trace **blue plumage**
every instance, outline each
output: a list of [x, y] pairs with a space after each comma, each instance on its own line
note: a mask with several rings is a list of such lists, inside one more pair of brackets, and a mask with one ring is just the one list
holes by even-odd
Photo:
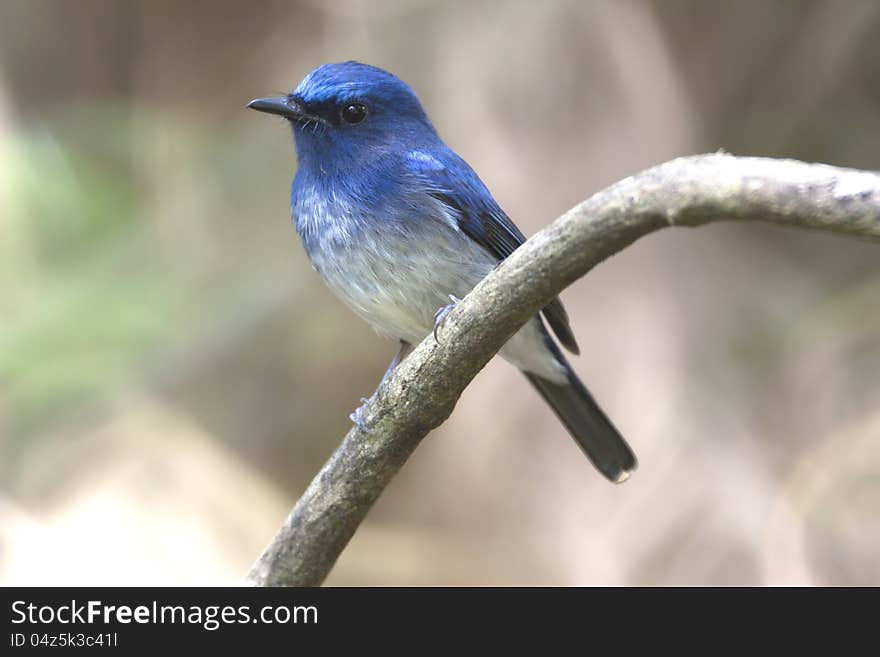
[[[356, 62], [324, 65], [314, 70], [287, 97], [252, 101], [250, 108], [283, 116], [291, 122], [299, 165], [291, 189], [291, 213], [311, 262], [330, 288], [383, 336], [401, 341], [404, 351], [433, 331], [435, 314], [454, 297], [460, 298], [526, 239], [504, 213], [472, 168], [440, 139], [413, 91], [393, 74]], [[537, 316], [529, 321], [502, 349], [500, 355], [520, 368], [549, 403], [596, 466], [613, 481], [622, 481], [636, 465], [632, 452], [580, 382]], [[576, 353], [578, 348], [562, 305], [557, 298], [542, 312], [562, 344]]]

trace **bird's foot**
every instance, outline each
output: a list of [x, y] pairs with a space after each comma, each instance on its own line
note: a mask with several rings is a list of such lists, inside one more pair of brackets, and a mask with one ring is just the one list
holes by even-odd
[[433, 334], [435, 341], [439, 343], [438, 331], [442, 326], [447, 316], [462, 299], [450, 294], [449, 297], [452, 303], [437, 310], [434, 316], [434, 323]]
[[375, 398], [376, 394], [375, 392], [368, 398], [361, 397], [361, 405], [349, 416], [352, 421], [360, 430], [365, 431], [366, 427], [366, 410]]

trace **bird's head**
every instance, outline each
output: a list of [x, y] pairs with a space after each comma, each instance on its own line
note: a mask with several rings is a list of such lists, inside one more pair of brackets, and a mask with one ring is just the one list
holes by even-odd
[[333, 159], [359, 160], [366, 156], [379, 156], [403, 144], [411, 147], [423, 145], [424, 140], [437, 137], [416, 95], [408, 85], [395, 76], [381, 69], [354, 61], [321, 65], [307, 75], [292, 93], [282, 97], [257, 99], [250, 102], [248, 108], [284, 117], [291, 123], [301, 166], [305, 160], [325, 167]]

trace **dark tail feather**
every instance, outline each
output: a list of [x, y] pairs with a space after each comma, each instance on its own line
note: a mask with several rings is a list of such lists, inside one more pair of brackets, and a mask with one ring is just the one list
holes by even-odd
[[551, 407], [590, 460], [601, 473], [614, 483], [620, 483], [626, 480], [631, 472], [637, 468], [636, 457], [626, 442], [570, 367], [560, 353], [558, 357], [567, 368], [568, 382], [559, 384], [541, 378], [529, 372], [523, 372], [529, 380]]

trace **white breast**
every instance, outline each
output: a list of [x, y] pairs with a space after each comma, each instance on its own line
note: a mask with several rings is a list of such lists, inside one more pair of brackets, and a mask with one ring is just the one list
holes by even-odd
[[[489, 253], [443, 218], [426, 217], [403, 223], [369, 224], [344, 214], [328, 214], [329, 207], [311, 203], [308, 216], [297, 215], [296, 224], [306, 249], [317, 271], [336, 295], [380, 334], [391, 339], [417, 344], [432, 331], [436, 311], [450, 303], [449, 294], [462, 298], [498, 263]], [[562, 370], [545, 346], [536, 320], [532, 320], [502, 348], [501, 355], [521, 368], [558, 382], [563, 377]]]

